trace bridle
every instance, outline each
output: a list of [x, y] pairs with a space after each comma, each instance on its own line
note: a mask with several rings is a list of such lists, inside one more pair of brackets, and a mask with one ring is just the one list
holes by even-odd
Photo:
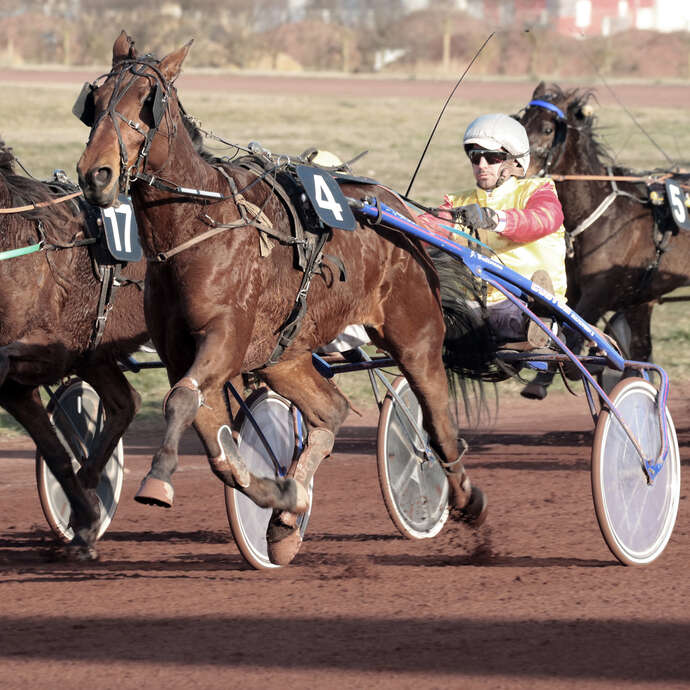
[[548, 110], [556, 114], [557, 118], [556, 123], [556, 130], [548, 150], [544, 146], [536, 147], [533, 151], [540, 156], [546, 154], [541, 168], [537, 174], [538, 178], [549, 174], [551, 166], [555, 164], [561, 156], [566, 139], [568, 126], [567, 117], [559, 107], [549, 101], [538, 99], [533, 99], [527, 105], [526, 111], [531, 107], [536, 107]]
[[[120, 156], [120, 173], [118, 179], [120, 193], [127, 193], [131, 182], [138, 179], [150, 180], [145, 171], [150, 148], [165, 115], [168, 121], [166, 135], [169, 150], [171, 140], [176, 134], [176, 122], [170, 115], [169, 109], [171, 92], [174, 88], [164, 77], [155, 59], [147, 56], [140, 58], [128, 58], [123, 60], [111, 72], [85, 84], [73, 108], [73, 113], [94, 132], [100, 122], [106, 117], [110, 117], [117, 136]], [[152, 113], [153, 125], [146, 131], [136, 122], [122, 115], [117, 109], [118, 104], [140, 77], [146, 77], [151, 83], [151, 90], [146, 100], [152, 97]], [[128, 166], [128, 158], [120, 127], [121, 121], [144, 137], [136, 161], [132, 166]], [[115, 82], [107, 108], [95, 118], [95, 93], [99, 87], [98, 82], [114, 78]]]
[[[548, 110], [556, 114], [556, 131], [549, 147], [538, 147], [533, 150], [540, 156], [547, 152], [541, 169], [537, 174], [538, 178], [549, 175], [551, 166], [556, 164], [563, 153], [568, 129], [580, 129], [579, 127], [569, 124], [563, 111], [556, 105], [546, 100], [534, 99], [528, 103], [525, 113], [530, 107], [536, 107]], [[619, 189], [610, 166], [606, 166], [608, 174], [600, 179], [608, 180], [611, 186], [611, 190], [590, 214], [571, 230], [566, 229], [566, 243], [568, 256], [573, 257], [573, 239], [590, 227], [603, 215], [604, 215], [619, 196], [626, 196], [639, 203], [645, 203], [645, 201], [630, 193]], [[582, 179], [583, 176], [575, 175], [561, 175], [560, 179]]]

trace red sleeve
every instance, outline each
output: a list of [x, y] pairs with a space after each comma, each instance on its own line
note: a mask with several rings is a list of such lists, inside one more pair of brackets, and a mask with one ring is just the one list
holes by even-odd
[[524, 209], [511, 209], [505, 210], [506, 223], [501, 235], [516, 242], [530, 242], [557, 231], [563, 223], [564, 217], [561, 205], [555, 192], [550, 185], [546, 184], [534, 192], [527, 203]]

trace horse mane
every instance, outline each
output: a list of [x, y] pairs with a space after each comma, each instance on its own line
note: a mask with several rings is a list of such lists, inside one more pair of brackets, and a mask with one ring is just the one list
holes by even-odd
[[10, 175], [14, 174], [14, 167], [15, 159], [12, 150], [9, 146], [8, 147], [2, 138], [0, 138], [0, 172], [5, 175]]
[[[49, 201], [55, 197], [54, 191], [49, 184], [17, 173], [16, 168], [17, 160], [11, 148], [0, 137], [0, 196], [2, 200], [2, 205], [6, 208], [25, 206]], [[71, 223], [74, 219], [74, 214], [66, 204], [51, 204], [43, 207], [17, 213], [20, 217], [33, 220], [40, 219], [52, 224], [60, 224]], [[56, 187], [61, 186], [56, 183]]]
[[611, 168], [614, 174], [625, 175], [639, 175], [651, 172], [633, 169], [627, 166], [618, 165], [610, 151], [600, 138], [601, 132], [596, 116], [588, 106], [591, 100], [597, 101], [595, 89], [580, 89], [576, 88], [565, 90], [554, 82], [542, 88], [538, 97], [554, 104], [565, 110], [568, 125], [576, 128], [581, 134], [580, 141], [587, 156], [588, 160], [591, 164]]

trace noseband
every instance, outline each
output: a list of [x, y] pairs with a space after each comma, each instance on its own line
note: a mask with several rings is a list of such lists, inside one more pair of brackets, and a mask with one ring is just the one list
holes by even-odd
[[[73, 113], [94, 132], [99, 123], [107, 116], [112, 120], [118, 141], [120, 156], [120, 171], [118, 182], [120, 192], [127, 193], [131, 182], [141, 177], [145, 170], [150, 148], [164, 116], [169, 116], [170, 93], [173, 88], [166, 80], [156, 62], [151, 57], [125, 59], [119, 64], [118, 68], [90, 83], [86, 83], [73, 108]], [[151, 83], [153, 94], [152, 111], [153, 125], [146, 133], [140, 124], [122, 115], [117, 109], [118, 104], [133, 85], [141, 77], [147, 78]], [[135, 164], [129, 167], [127, 154], [120, 128], [121, 120], [144, 138]], [[107, 108], [95, 119], [94, 98], [100, 79], [105, 81], [113, 76], [116, 80]], [[169, 123], [166, 135], [169, 148], [171, 139], [176, 133], [176, 123], [169, 117], [172, 127]], [[154, 71], [152, 75], [148, 70]]]
[[[560, 108], [554, 104], [548, 101], [538, 99], [534, 99], [528, 103], [527, 108], [536, 107], [548, 110], [556, 114], [557, 118], [556, 123], [556, 130], [553, 139], [545, 157], [544, 162], [537, 176], [542, 177], [548, 174], [552, 165], [558, 160], [562, 151], [562, 147], [566, 139], [568, 125], [566, 116]], [[534, 152], [540, 155], [544, 153], [545, 147], [537, 147]]]

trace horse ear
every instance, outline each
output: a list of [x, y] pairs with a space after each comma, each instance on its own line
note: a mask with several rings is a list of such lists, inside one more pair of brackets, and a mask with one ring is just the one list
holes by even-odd
[[136, 58], [136, 51], [134, 47], [134, 42], [130, 36], [129, 36], [123, 29], [113, 45], [113, 64], [128, 58]]
[[161, 60], [159, 67], [166, 80], [171, 83], [176, 79], [180, 72], [182, 63], [186, 57], [193, 42], [193, 38], [180, 49], [172, 53], [171, 53]]
[[544, 93], [546, 89], [545, 81], [541, 81], [537, 86], [534, 91], [532, 97], [532, 99], [539, 99]]

